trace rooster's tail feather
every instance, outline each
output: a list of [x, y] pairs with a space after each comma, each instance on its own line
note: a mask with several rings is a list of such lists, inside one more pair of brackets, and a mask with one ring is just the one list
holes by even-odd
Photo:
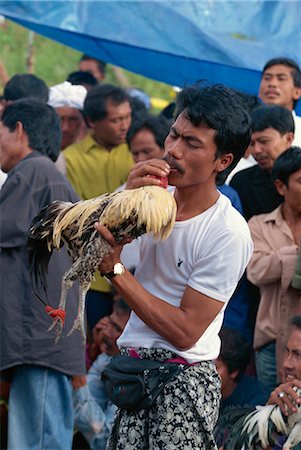
[[[46, 278], [49, 262], [54, 246], [52, 239], [54, 221], [59, 211], [63, 210], [67, 206], [73, 205], [70, 203], [60, 202], [56, 201], [42, 209], [38, 215], [32, 221], [27, 240], [27, 245], [29, 256], [29, 265], [33, 286], [37, 286], [41, 285], [46, 292], [47, 285]], [[61, 241], [60, 247], [64, 244]]]

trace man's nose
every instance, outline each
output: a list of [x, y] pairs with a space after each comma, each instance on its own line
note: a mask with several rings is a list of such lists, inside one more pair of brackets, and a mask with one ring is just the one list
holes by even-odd
[[293, 360], [292, 356], [288, 355], [285, 359], [283, 365], [284, 369], [289, 369], [289, 370], [294, 368], [294, 358]]
[[62, 121], [61, 122], [61, 130], [64, 131], [68, 131], [69, 129], [68, 121], [64, 120]]
[[134, 156], [135, 162], [136, 163], [145, 161], [149, 159], [149, 157], [141, 152], [140, 154], [140, 152]]
[[259, 155], [262, 151], [261, 145], [259, 143], [255, 143], [252, 147], [252, 154], [255, 155]]
[[130, 126], [130, 119], [126, 119], [128, 118], [124, 119], [120, 122], [120, 128], [122, 131], [126, 131], [127, 132]]
[[271, 86], [272, 87], [277, 85], [277, 78], [275, 77], [270, 77], [268, 81], [268, 86]]
[[165, 156], [167, 153], [167, 156], [171, 158], [180, 159], [183, 155], [182, 147], [181, 144], [180, 139], [176, 139], [172, 141], [167, 141], [165, 144]]

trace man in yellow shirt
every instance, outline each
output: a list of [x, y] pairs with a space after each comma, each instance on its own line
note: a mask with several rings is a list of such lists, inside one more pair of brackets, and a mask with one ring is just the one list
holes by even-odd
[[[111, 192], [126, 181], [133, 162], [132, 156], [125, 142], [127, 133], [131, 123], [131, 109], [129, 96], [123, 89], [109, 84], [102, 84], [90, 90], [87, 95], [84, 105], [84, 116], [90, 130], [84, 139], [64, 149], [64, 156], [66, 164], [67, 177], [78, 195], [84, 200], [99, 196], [107, 192]], [[97, 273], [96, 279], [87, 295], [87, 315], [89, 325], [92, 329], [101, 316], [110, 315], [112, 306], [110, 285]]]

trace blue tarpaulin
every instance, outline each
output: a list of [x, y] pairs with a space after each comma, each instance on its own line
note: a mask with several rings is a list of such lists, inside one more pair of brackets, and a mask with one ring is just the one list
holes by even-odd
[[290, 57], [301, 65], [301, 1], [284, 0], [280, 1], [250, 0], [231, 1], [223, 0], [171, 1], [167, 0], [79, 1], [26, 1], [0, 1], [0, 14], [36, 32], [95, 57], [156, 80], [179, 86], [183, 86], [201, 79], [206, 79], [213, 83], [222, 83], [251, 94], [257, 94], [261, 70], [268, 59], [280, 56]]

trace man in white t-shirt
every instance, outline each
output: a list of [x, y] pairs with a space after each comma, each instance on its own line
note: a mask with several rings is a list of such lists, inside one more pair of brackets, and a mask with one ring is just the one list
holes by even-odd
[[179, 363], [182, 369], [165, 387], [150, 409], [130, 413], [119, 409], [107, 449], [114, 449], [217, 449], [212, 433], [217, 419], [220, 399], [220, 380], [213, 362], [219, 356], [220, 340], [218, 336], [222, 323], [224, 310], [251, 256], [253, 246], [247, 224], [240, 214], [233, 208], [229, 200], [216, 190], [216, 175], [230, 166], [234, 167], [242, 156], [249, 144], [251, 135], [251, 124], [249, 116], [241, 106], [236, 93], [222, 86], [205, 87], [193, 86], [182, 90], [177, 99], [178, 115], [165, 142], [165, 160], [154, 159], [136, 164], [130, 174], [126, 187], [131, 188], [146, 185], [160, 185], [161, 181], [147, 176], [168, 177], [169, 184], [176, 186], [174, 194], [177, 205], [176, 223], [170, 237], [162, 242], [156, 242], [149, 236], [143, 236], [140, 241], [140, 261], [134, 276], [121, 265], [120, 255], [122, 247], [117, 245], [111, 233], [99, 224], [95, 225], [99, 232], [114, 247], [100, 265], [100, 271], [110, 278], [115, 289], [122, 295], [133, 310], [129, 321], [118, 342], [122, 353], [141, 358]]

